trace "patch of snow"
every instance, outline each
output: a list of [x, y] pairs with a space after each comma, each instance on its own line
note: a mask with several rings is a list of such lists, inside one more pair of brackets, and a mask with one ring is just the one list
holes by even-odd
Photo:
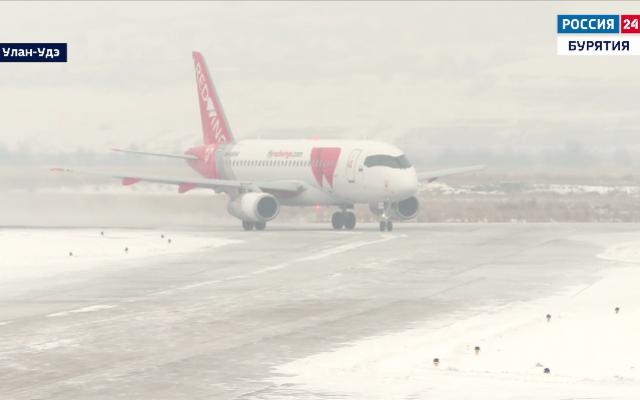
[[599, 258], [608, 260], [612, 261], [616, 261], [628, 263], [640, 263], [640, 241], [636, 241], [634, 242], [627, 242], [615, 245], [608, 248], [603, 252], [598, 255]]
[[630, 195], [638, 195], [640, 192], [640, 187], [636, 186], [594, 185], [559, 184], [535, 184], [531, 186], [531, 192], [550, 192], [559, 194], [594, 193], [604, 195], [618, 192]]
[[478, 185], [450, 185], [443, 182], [436, 181], [428, 184], [422, 188], [425, 190], [438, 193], [444, 195], [460, 195], [465, 194], [488, 195], [504, 195], [508, 193], [552, 193], [561, 195], [580, 194], [597, 194], [604, 195], [620, 193], [632, 196], [640, 196], [640, 186], [624, 185], [591, 185], [569, 184], [531, 184], [521, 183], [517, 184], [496, 182], [498, 183]]

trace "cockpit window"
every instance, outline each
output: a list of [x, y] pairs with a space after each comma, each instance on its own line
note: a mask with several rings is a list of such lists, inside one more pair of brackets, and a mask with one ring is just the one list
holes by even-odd
[[405, 155], [396, 156], [382, 155], [371, 155], [366, 158], [364, 162], [365, 166], [370, 167], [378, 166], [382, 166], [399, 169], [406, 169], [412, 167]]

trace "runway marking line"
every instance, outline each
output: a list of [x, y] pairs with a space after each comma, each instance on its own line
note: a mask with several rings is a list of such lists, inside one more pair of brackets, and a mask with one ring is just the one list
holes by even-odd
[[397, 238], [402, 236], [386, 236], [384, 238], [372, 241], [360, 241], [343, 245], [333, 248], [321, 251], [313, 255], [300, 258], [294, 261], [295, 262], [313, 261], [324, 258], [351, 250], [368, 245], [375, 244], [383, 242]]
[[54, 313], [47, 315], [47, 318], [60, 317], [67, 316], [72, 314], [93, 312], [102, 310], [109, 309], [117, 307], [113, 305], [92, 305], [94, 306], [89, 306], [77, 309], [66, 311]]
[[282, 263], [245, 274], [231, 276], [223, 279], [217, 279], [190, 284], [149, 294], [144, 297], [158, 296], [191, 289], [214, 284], [247, 278], [251, 276], [258, 275], [283, 269], [299, 262], [315, 261], [324, 258], [339, 254], [361, 247], [380, 243], [399, 238], [407, 237], [403, 234], [401, 235], [385, 235], [383, 238], [371, 241], [359, 241], [320, 251], [316, 254], [295, 259], [289, 262]]

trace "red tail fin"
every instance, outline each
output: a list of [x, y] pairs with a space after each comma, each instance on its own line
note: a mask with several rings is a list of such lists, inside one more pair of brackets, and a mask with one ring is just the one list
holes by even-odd
[[208, 71], [204, 58], [201, 53], [194, 50], [193, 55], [201, 118], [204, 142], [206, 144], [229, 143], [234, 141], [233, 136], [227, 122], [223, 109]]

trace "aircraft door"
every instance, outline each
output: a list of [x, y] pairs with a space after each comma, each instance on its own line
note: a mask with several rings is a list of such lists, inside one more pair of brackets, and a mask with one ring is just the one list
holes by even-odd
[[346, 175], [348, 183], [355, 183], [359, 166], [358, 165], [358, 161], [362, 152], [362, 149], [354, 149], [350, 154], [347, 160], [346, 167]]

